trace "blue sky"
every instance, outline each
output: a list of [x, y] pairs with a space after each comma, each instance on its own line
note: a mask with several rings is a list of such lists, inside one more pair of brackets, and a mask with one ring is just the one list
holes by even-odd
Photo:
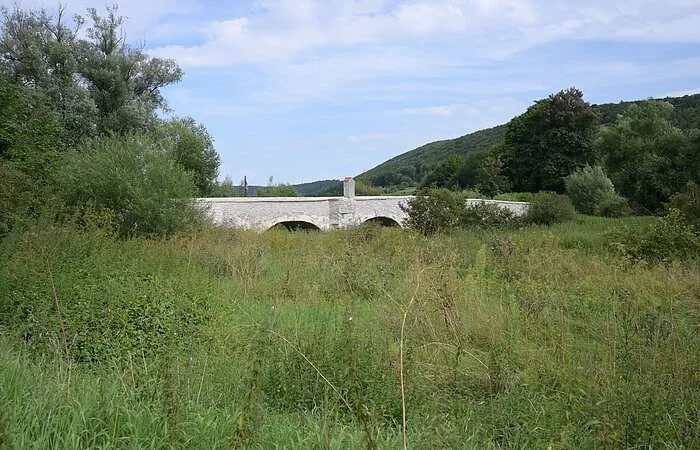
[[[571, 86], [581, 89], [589, 102], [599, 103], [700, 92], [700, 0], [364, 0], [261, 0], [225, 2], [208, 0], [127, 0], [119, 2], [120, 12], [128, 18], [124, 31], [131, 42], [145, 41], [148, 54], [175, 59], [187, 73], [181, 82], [163, 91], [176, 116], [191, 116], [209, 128], [222, 159], [221, 177], [230, 176], [237, 184], [246, 174], [250, 184], [265, 184], [271, 175], [276, 182], [294, 183], [355, 175], [390, 158], [431, 141], [456, 137], [470, 132], [504, 123], [540, 98]], [[80, 0], [69, 2], [71, 12], [83, 12], [88, 5], [101, 9], [101, 4]], [[56, 9], [54, 0], [39, 0], [20, 4]]]

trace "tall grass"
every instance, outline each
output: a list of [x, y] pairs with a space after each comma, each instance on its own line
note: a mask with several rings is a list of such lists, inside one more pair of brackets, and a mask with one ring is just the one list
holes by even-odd
[[[405, 435], [409, 448], [695, 448], [700, 446], [700, 352], [700, 274], [697, 261], [656, 266], [627, 263], [617, 256], [606, 231], [624, 225], [635, 230], [648, 220], [635, 218], [621, 220], [581, 217], [576, 223], [505, 231], [466, 230], [428, 238], [400, 230], [369, 227], [315, 234], [276, 231], [260, 234], [227, 229], [202, 230], [162, 240], [116, 240], [97, 231], [47, 227], [14, 233], [0, 244], [0, 447], [25, 448], [140, 447], [215, 448], [401, 448]], [[64, 323], [67, 353], [55, 310], [58, 302]]]

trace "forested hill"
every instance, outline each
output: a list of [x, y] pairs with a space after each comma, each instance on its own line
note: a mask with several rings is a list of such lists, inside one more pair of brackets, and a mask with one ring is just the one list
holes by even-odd
[[493, 128], [482, 130], [454, 139], [433, 142], [397, 156], [359, 175], [358, 178], [371, 182], [371, 185], [394, 188], [401, 188], [416, 185], [426, 173], [452, 155], [463, 156], [472, 151], [487, 148], [502, 139], [506, 128], [504, 124]]
[[324, 180], [313, 182], [297, 184], [292, 186], [299, 194], [301, 196], [310, 196], [319, 195], [319, 193], [324, 192], [330, 189], [339, 189], [342, 194], [342, 180]]
[[[458, 138], [433, 142], [422, 146], [397, 156], [357, 176], [375, 186], [379, 186], [391, 189], [398, 189], [417, 185], [427, 172], [453, 155], [463, 157], [470, 152], [488, 148], [502, 139], [505, 133], [506, 124], [491, 128], [477, 131]], [[700, 128], [700, 93], [681, 97], [669, 97], [662, 99], [674, 105], [674, 112], [671, 118], [672, 123], [682, 129]], [[640, 101], [603, 104], [594, 106], [601, 114], [603, 124], [612, 123], [627, 107]]]

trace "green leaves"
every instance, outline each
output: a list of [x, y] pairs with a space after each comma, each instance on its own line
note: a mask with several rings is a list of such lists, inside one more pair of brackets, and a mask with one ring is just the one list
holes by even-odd
[[591, 146], [591, 140], [600, 116], [583, 98], [583, 93], [573, 87], [538, 101], [523, 114], [515, 118], [509, 123], [505, 136], [505, 143], [511, 149], [510, 158], [504, 161], [507, 167], [507, 172], [516, 190], [535, 192], [542, 190], [565, 191], [563, 178], [577, 168], [595, 161], [595, 155]]
[[156, 112], [168, 108], [160, 89], [181, 79], [182, 71], [173, 60], [148, 57], [140, 48], [134, 48], [124, 42], [121, 27], [124, 20], [118, 15], [117, 6], [107, 8], [107, 17], [100, 16], [94, 8], [89, 10], [90, 26], [83, 38], [77, 31], [85, 20], [76, 16], [73, 24], [67, 23], [61, 8], [55, 16], [42, 11], [2, 10], [2, 28], [0, 32], [0, 71], [13, 81], [45, 99], [57, 116], [61, 129], [61, 141], [67, 146], [75, 146], [83, 139], [97, 134], [122, 133], [148, 128], [158, 120]]
[[631, 105], [616, 121], [613, 125], [601, 127], [595, 139], [595, 148], [604, 161], [611, 179], [622, 195], [628, 198], [648, 212], [659, 212], [663, 209], [662, 205], [687, 182], [693, 180], [698, 181], [700, 176], [700, 160], [697, 156], [697, 131], [683, 131], [673, 126], [669, 121], [674, 109], [670, 103], [650, 100], [637, 105]]
[[184, 119], [172, 119], [159, 125], [155, 133], [158, 139], [164, 141], [172, 154], [175, 161], [185, 170], [191, 174], [197, 191], [196, 195], [200, 197], [210, 196], [216, 184], [220, 162], [220, 159], [213, 146], [213, 139], [204, 126], [195, 122], [191, 117]]
[[566, 190], [574, 206], [578, 212], [585, 214], [594, 214], [597, 206], [604, 198], [608, 198], [615, 195], [615, 190], [613, 184], [600, 166], [591, 166], [587, 165], [577, 170], [565, 178]]
[[163, 149], [162, 144], [149, 135], [136, 134], [127, 136], [87, 141], [80, 150], [71, 152], [66, 155], [57, 181], [67, 205], [81, 215], [92, 210], [114, 212], [113, 228], [122, 236], [160, 236], [169, 235], [201, 219], [199, 210], [192, 199], [196, 192], [192, 175], [177, 163], [172, 157], [172, 150]]

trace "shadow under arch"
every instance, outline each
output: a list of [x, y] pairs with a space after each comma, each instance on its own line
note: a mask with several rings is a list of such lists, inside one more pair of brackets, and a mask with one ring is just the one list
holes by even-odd
[[383, 216], [376, 217], [370, 218], [364, 221], [365, 224], [376, 224], [385, 227], [400, 227], [401, 225], [395, 220], [391, 218]]
[[316, 225], [312, 223], [304, 221], [283, 221], [277, 223], [268, 229], [271, 230], [280, 229], [290, 231], [304, 231], [308, 232], [315, 231], [320, 231], [320, 228]]

